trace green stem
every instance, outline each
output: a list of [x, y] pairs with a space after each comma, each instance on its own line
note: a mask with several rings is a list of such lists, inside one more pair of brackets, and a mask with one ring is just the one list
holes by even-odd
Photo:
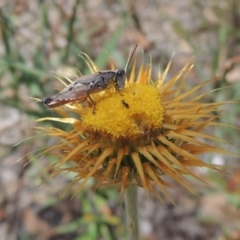
[[132, 184], [125, 190], [124, 199], [126, 215], [127, 228], [128, 234], [128, 240], [139, 240], [139, 236], [138, 219], [138, 210], [137, 205], [138, 207], [137, 194], [137, 186], [136, 184]]

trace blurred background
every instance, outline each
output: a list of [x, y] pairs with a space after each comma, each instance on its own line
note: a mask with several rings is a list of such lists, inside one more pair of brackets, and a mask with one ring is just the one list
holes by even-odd
[[[57, 116], [56, 112], [48, 109], [31, 98], [42, 98], [56, 93], [64, 86], [56, 79], [64, 75], [74, 80], [77, 75], [89, 73], [86, 65], [81, 57], [81, 52], [87, 53], [101, 69], [109, 69], [111, 63], [120, 68], [124, 68], [131, 45], [138, 43], [136, 59], [141, 64], [143, 51], [145, 63], [152, 59], [154, 75], [160, 69], [164, 69], [169, 60], [173, 61], [168, 77], [173, 76], [188, 62], [194, 58], [195, 66], [188, 79], [189, 88], [216, 76], [221, 76], [203, 91], [229, 86], [221, 91], [216, 91], [207, 97], [206, 101], [225, 101], [233, 99], [240, 99], [240, 2], [236, 0], [183, 1], [155, 0], [122, 1], [106, 0], [56, 0], [50, 1], [38, 0], [0, 0], [0, 240], [11, 239], [27, 240], [118, 239], [126, 239], [125, 232], [123, 204], [119, 201], [119, 194], [116, 188], [101, 188], [92, 193], [91, 185], [72, 198], [76, 185], [71, 188], [63, 195], [63, 189], [75, 177], [71, 173], [49, 179], [44, 169], [55, 160], [51, 156], [37, 157], [38, 151], [54, 144], [53, 140], [43, 137], [31, 138], [36, 135], [35, 127], [51, 127], [51, 123], [45, 122], [35, 123], [36, 119], [49, 116]], [[143, 191], [139, 190], [139, 218], [141, 239], [171, 239], [175, 240], [190, 239], [225, 239], [240, 240], [240, 166], [238, 157], [215, 155], [202, 156], [204, 160], [229, 166], [227, 175], [216, 172], [202, 171], [198, 173], [209, 185], [204, 185], [191, 179], [193, 187], [200, 195], [195, 197], [178, 185], [170, 193], [176, 203], [176, 207], [166, 201], [165, 206], [153, 197], [149, 201]], [[226, 139], [230, 144], [226, 148], [239, 153], [239, 130], [220, 127], [210, 131], [217, 136]], [[222, 114], [222, 122], [240, 127], [239, 117], [240, 110], [239, 103], [227, 105]]]

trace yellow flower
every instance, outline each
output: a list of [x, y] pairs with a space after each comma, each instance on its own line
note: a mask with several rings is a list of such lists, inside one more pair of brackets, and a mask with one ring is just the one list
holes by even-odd
[[[157, 80], [152, 80], [151, 73], [151, 65], [147, 66], [142, 65], [136, 76], [135, 64], [121, 94], [115, 91], [113, 85], [104, 91], [90, 95], [96, 104], [95, 111], [86, 103], [80, 103], [68, 104], [61, 108], [56, 109], [63, 118], [45, 118], [40, 120], [49, 120], [62, 122], [71, 125], [71, 129], [67, 131], [54, 128], [45, 129], [49, 136], [61, 138], [62, 141], [44, 152], [57, 152], [59, 162], [54, 165], [56, 174], [62, 171], [71, 171], [77, 174], [74, 183], [79, 182], [79, 192], [92, 176], [99, 181], [97, 185], [119, 185], [121, 193], [132, 183], [136, 183], [147, 191], [150, 191], [162, 201], [154, 186], [155, 185], [171, 200], [166, 188], [172, 186], [162, 178], [166, 175], [173, 179], [189, 190], [193, 192], [184, 176], [189, 175], [200, 179], [188, 167], [205, 167], [217, 169], [215, 165], [202, 161], [197, 155], [209, 152], [232, 154], [222, 148], [209, 145], [205, 140], [224, 142], [225, 141], [212, 135], [202, 132], [207, 126], [222, 126], [216, 121], [219, 117], [216, 112], [217, 108], [226, 103], [207, 103], [201, 102], [202, 98], [211, 92], [196, 95], [197, 91], [210, 81], [199, 84], [189, 90], [184, 91], [186, 77], [194, 65], [190, 62], [176, 75], [169, 80], [165, 81], [166, 76], [170, 67], [170, 62], [164, 72], [158, 74]], [[91, 71], [95, 72], [97, 68], [89, 59], [88, 61]], [[71, 163], [70, 168], [65, 166], [66, 162]], [[71, 117], [72, 112], [79, 117]]]

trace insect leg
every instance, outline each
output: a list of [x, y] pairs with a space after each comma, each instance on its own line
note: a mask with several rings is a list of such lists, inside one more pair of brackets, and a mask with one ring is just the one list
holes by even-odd
[[96, 103], [95, 102], [91, 97], [88, 91], [87, 93], [87, 97], [89, 101], [89, 102], [93, 108], [93, 114], [95, 114], [96, 110]]
[[120, 95], [123, 96], [124, 96], [124, 95], [118, 87], [115, 87], [115, 88]]
[[113, 80], [113, 85], [116, 91], [122, 96], [124, 96], [124, 94], [120, 91], [122, 90], [118, 87], [117, 83], [117, 79], [116, 78], [118, 77], [115, 76]]

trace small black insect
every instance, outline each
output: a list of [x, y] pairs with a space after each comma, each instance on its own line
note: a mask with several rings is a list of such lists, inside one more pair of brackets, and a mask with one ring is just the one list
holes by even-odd
[[123, 98], [121, 102], [123, 105], [123, 106], [127, 108], [128, 109], [129, 109], [129, 105]]

